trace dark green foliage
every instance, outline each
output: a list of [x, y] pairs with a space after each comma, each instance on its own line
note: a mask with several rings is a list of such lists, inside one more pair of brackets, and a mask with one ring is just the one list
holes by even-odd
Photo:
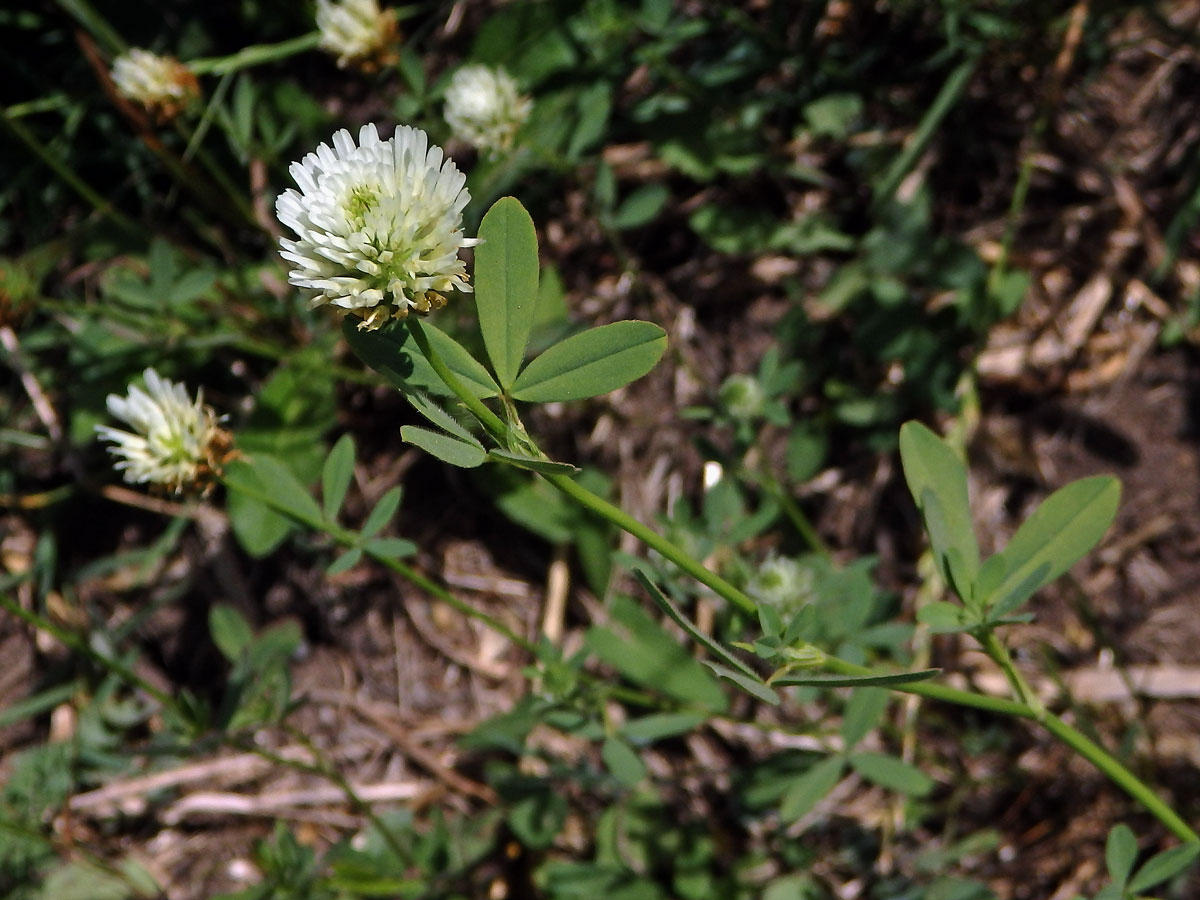
[[[925, 744], [890, 699], [936, 683], [943, 654], [912, 639], [927, 632], [989, 641], [1099, 540], [1114, 517], [1120, 485], [1103, 475], [1052, 492], [1000, 551], [984, 559], [975, 539], [965, 465], [954, 448], [914, 421], [957, 415], [992, 327], [1019, 311], [1031, 283], [1019, 241], [1032, 220], [1020, 180], [1061, 118], [1089, 118], [1076, 96], [1118, 48], [1131, 4], [1084, 4], [1072, 66], [1054, 65], [1074, 26], [1063, 5], [1006, 0], [706, 3], [612, 0], [397, 5], [401, 43], [377, 71], [343, 70], [314, 47], [312, 4], [265, 0], [210, 4], [61, 0], [0, 10], [0, 164], [0, 492], [4, 609], [51, 640], [28, 696], [0, 713], [0, 726], [25, 726], [0, 793], [0, 893], [21, 900], [153, 897], [162, 886], [115, 850], [156, 827], [157, 795], [144, 819], [92, 821], [98, 847], [65, 843], [54, 823], [71, 794], [111, 781], [296, 734], [292, 669], [312, 639], [344, 651], [341, 617], [436, 598], [526, 669], [493, 689], [522, 695], [460, 739], [459, 773], [486, 788], [414, 810], [371, 815], [347, 792], [344, 806], [366, 822], [360, 833], [322, 831], [318, 850], [281, 825], [252, 851], [262, 880], [223, 900], [507, 897], [718, 900], [827, 900], [847, 886], [879, 900], [985, 900], [992, 892], [971, 878], [1010, 836], [974, 826], [953, 748]], [[455, 155], [473, 195], [462, 216], [474, 297], [461, 293], [433, 316], [363, 331], [351, 316], [338, 328], [288, 284], [271, 203], [292, 181], [287, 168], [342, 126], [414, 124]], [[148, 366], [205, 393], [237, 448], [207, 498], [128, 495], [93, 439], [106, 405]], [[919, 564], [884, 539], [830, 548], [810, 520], [834, 494], [805, 487], [833, 466], [852, 479], [860, 462], [887, 473], [899, 430], [899, 456], [940, 577], [953, 592], [908, 609]], [[695, 453], [655, 510], [637, 510], [718, 584], [666, 548], [619, 552], [616, 505], [630, 480], [600, 474], [615, 431], [661, 428], [658, 406], [675, 389], [700, 399], [684, 415]], [[466, 527], [537, 588], [547, 564], [574, 566], [558, 638], [500, 597], [462, 599], [438, 581], [441, 550]], [[454, 68], [467, 63], [503, 64], [535, 104], [510, 153], [475, 153], [450, 134], [441, 106]], [[1200, 211], [1195, 133], [1186, 129], [1157, 163], [1173, 185], [1146, 198], [1140, 228], [1164, 236], [1153, 272], [1116, 267], [1168, 298]], [[145, 47], [195, 64], [203, 98], [173, 123], [116, 99], [106, 70], [126, 47]], [[1120, 825], [1109, 834], [1102, 900], [1181, 895], [1196, 845], [1160, 846]], [[956, 733], [966, 757], [1017, 753], [1018, 741], [991, 719]], [[879, 829], [836, 799], [849, 789], [886, 798], [891, 873], [882, 872]], [[453, 466], [434, 503], [406, 482], [417, 450]], [[1161, 27], [1171, 66], [1190, 74], [1185, 35], [1156, 8], [1138, 11]], [[1200, 318], [1200, 299], [1180, 295], [1162, 339], [1181, 342]], [[206, 618], [215, 654], [194, 683], [179, 673]], [[71, 742], [46, 744], [43, 717], [64, 706], [76, 723]], [[317, 745], [305, 775], [345, 785]], [[542, 449], [521, 417], [554, 435]], [[1105, 159], [1105, 180], [1129, 174]]]

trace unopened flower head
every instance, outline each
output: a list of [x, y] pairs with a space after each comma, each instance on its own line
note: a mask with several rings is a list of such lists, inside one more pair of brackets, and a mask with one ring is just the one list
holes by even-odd
[[381, 10], [377, 0], [317, 0], [316, 22], [320, 35], [319, 47], [337, 56], [338, 66], [344, 68], [353, 66], [369, 72], [395, 61], [399, 33], [394, 12], [390, 10]]
[[790, 557], [772, 556], [762, 563], [748, 585], [749, 593], [761, 602], [773, 607], [784, 616], [794, 616], [804, 606], [815, 598], [815, 576], [811, 568]]
[[446, 91], [445, 119], [457, 137], [486, 152], [497, 153], [510, 148], [517, 132], [529, 115], [532, 105], [531, 99], [519, 94], [516, 82], [503, 68], [493, 68], [483, 65], [468, 65], [461, 68], [454, 74]]
[[731, 417], [740, 421], [748, 421], [760, 415], [764, 409], [765, 397], [761, 383], [753, 376], [746, 374], [735, 374], [728, 377], [722, 384], [718, 393], [719, 401]]
[[229, 455], [231, 447], [229, 435], [220, 428], [216, 414], [203, 400], [201, 391], [193, 401], [184, 385], [163, 378], [153, 369], [145, 369], [144, 376], [146, 391], [132, 384], [127, 396], [109, 395], [106, 403], [110, 414], [128, 424], [132, 430], [127, 431], [104, 425], [95, 426], [99, 436], [114, 443], [109, 452], [119, 459], [115, 464], [126, 482], [161, 486], [176, 493], [190, 492], [201, 493], [211, 486], [212, 477]]
[[464, 263], [458, 257], [459, 249], [477, 244], [461, 233], [462, 212], [469, 200], [465, 176], [420, 129], [400, 126], [390, 140], [381, 140], [373, 123], [361, 127], [357, 146], [349, 131], [342, 130], [333, 136], [332, 147], [324, 143], [289, 169], [300, 190], [288, 189], [275, 202], [279, 220], [298, 235], [298, 240], [280, 239], [281, 255], [293, 265], [288, 281], [304, 291], [313, 306], [328, 304], [361, 317], [360, 329], [376, 330], [390, 318], [405, 318], [411, 309], [421, 314], [444, 305], [449, 290], [472, 291]]
[[196, 75], [184, 64], [173, 57], [157, 55], [142, 49], [133, 49], [115, 60], [112, 70], [112, 79], [119, 93], [139, 104], [161, 121], [167, 121], [177, 115], [201, 95]]

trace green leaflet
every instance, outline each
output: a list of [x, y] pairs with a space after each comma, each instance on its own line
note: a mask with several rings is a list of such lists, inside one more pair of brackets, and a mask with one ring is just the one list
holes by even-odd
[[441, 460], [455, 466], [465, 468], [473, 468], [482, 464], [486, 458], [486, 452], [478, 442], [471, 443], [451, 435], [437, 432], [415, 426], [403, 426], [401, 430], [401, 436], [404, 441], [422, 449]]
[[539, 271], [537, 239], [532, 220], [520, 202], [511, 197], [504, 197], [495, 203], [484, 217], [479, 230], [480, 243], [475, 252], [475, 297], [484, 343], [500, 383], [506, 389], [512, 385], [522, 362], [536, 310]]
[[513, 385], [513, 397], [528, 402], [548, 402], [580, 399], [600, 395], [621, 387], [649, 372], [661, 357], [666, 347], [666, 334], [660, 327], [651, 323], [630, 320], [597, 327], [572, 336], [549, 348], [529, 364], [519, 375]]
[[1096, 476], [1074, 482], [1060, 489], [1047, 498], [1020, 527], [1000, 556], [1005, 560], [1005, 575], [987, 599], [989, 619], [1001, 619], [1023, 603], [1037, 590], [1056, 579], [1099, 542], [1115, 516], [1120, 496], [1120, 482], [1112, 476]]
[[924, 425], [910, 420], [901, 427], [899, 443], [904, 473], [911, 493], [924, 519], [934, 553], [944, 576], [963, 600], [971, 600], [971, 588], [980, 566], [980, 554], [972, 526], [965, 467], [956, 453]]

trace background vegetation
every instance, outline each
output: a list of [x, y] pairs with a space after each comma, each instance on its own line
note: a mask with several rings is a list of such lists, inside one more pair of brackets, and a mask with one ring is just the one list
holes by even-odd
[[[1197, 544], [1194, 338], [1200, 319], [1198, 9], [1185, 2], [669, 2], [416, 3], [397, 7], [398, 51], [374, 72], [341, 67], [318, 48], [311, 5], [261, 0], [217, 4], [61, 1], [1, 10], [0, 398], [0, 893], [16, 898], [291, 897], [927, 898], [1190, 897], [1197, 890], [1168, 827], [1031, 723], [873, 688], [786, 687], [776, 707], [707, 669], [630, 571], [638, 567], [721, 646], [770, 638], [740, 656], [762, 672], [799, 612], [807, 640], [854, 663], [924, 670], [990, 696], [1008, 692], [1003, 672], [939, 612], [945, 587], [899, 465], [899, 427], [925, 420], [970, 458], [973, 518], [985, 552], [999, 548], [1049, 491], [1085, 474], [1116, 473], [1126, 486], [1115, 528], [1074, 577], [1038, 595], [1006, 638], [1033, 691], [1195, 821]], [[530, 407], [525, 420], [550, 456], [582, 467], [580, 479], [776, 612], [750, 616], [528, 474], [497, 466], [455, 470], [401, 440], [401, 427], [423, 423], [383, 375], [359, 362], [327, 309], [310, 310], [286, 280], [273, 208], [291, 164], [335, 132], [370, 122], [424, 127], [469, 176], [468, 235], [500, 196], [517, 196], [537, 224], [541, 270], [531, 353], [591, 326], [638, 317], [667, 330], [664, 361], [641, 381], [596, 399]], [[313, 508], [219, 486], [205, 501], [151, 494], [122, 485], [93, 429], [146, 366], [205, 393], [246, 455], [274, 457]], [[534, 107], [510, 151], [488, 155], [455, 138], [441, 116], [448, 78], [465, 62], [505, 66]], [[164, 122], [117, 94], [109, 67], [130, 46], [178, 57], [199, 75], [202, 99]], [[429, 321], [482, 358], [474, 304], [459, 296]]]

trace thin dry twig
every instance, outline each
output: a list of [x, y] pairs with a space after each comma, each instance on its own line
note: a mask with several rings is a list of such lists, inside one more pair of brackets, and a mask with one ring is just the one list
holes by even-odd
[[106, 485], [100, 489], [101, 495], [114, 502], [171, 517], [180, 517], [194, 519], [199, 519], [203, 516], [199, 508], [153, 496], [116, 485]]
[[394, 741], [401, 752], [452, 790], [465, 795], [474, 797], [490, 805], [498, 803], [498, 797], [492, 789], [462, 775], [443, 763], [433, 752], [417, 744], [412, 738], [411, 732], [395, 718], [394, 710], [389, 706], [358, 698], [349, 694], [326, 692], [314, 692], [309, 695], [314, 700], [346, 706], [364, 719], [383, 731]]
[[563, 636], [566, 605], [569, 588], [569, 568], [566, 555], [566, 546], [560, 544], [555, 547], [554, 557], [549, 567], [547, 577], [546, 598], [542, 623], [542, 631], [547, 640], [556, 646], [560, 644]]
[[421, 605], [414, 601], [409, 601], [404, 607], [410, 621], [421, 638], [453, 662], [469, 670], [493, 680], [502, 680], [508, 677], [511, 670], [509, 666], [491, 661], [480, 655], [473, 657], [466, 654], [442, 636]]
[[[262, 794], [252, 796], [227, 792], [198, 792], [187, 795], [170, 806], [163, 815], [163, 821], [169, 826], [174, 826], [193, 815], [235, 815], [244, 816], [299, 817], [301, 809], [345, 804], [346, 794], [340, 787], [331, 785]], [[387, 802], [414, 801], [437, 789], [428, 783], [412, 781], [352, 785], [357, 796], [366, 802]], [[351, 827], [359, 824], [360, 819], [320, 810], [320, 821]]]
[[26, 363], [15, 331], [9, 326], [0, 326], [0, 344], [8, 354], [10, 367], [17, 373], [23, 387], [30, 399], [36, 413], [54, 442], [60, 442], [63, 436], [61, 424], [53, 405]]
[[[238, 783], [254, 778], [270, 770], [272, 764], [257, 754], [245, 753], [206, 760], [149, 775], [115, 781], [96, 789], [75, 795], [68, 800], [67, 807], [74, 812], [89, 812], [104, 814], [116, 807], [123, 806], [131, 800], [141, 801], [148, 794], [218, 778], [227, 783]], [[284, 758], [312, 763], [311, 754], [304, 748], [296, 746], [282, 749], [276, 754]]]

